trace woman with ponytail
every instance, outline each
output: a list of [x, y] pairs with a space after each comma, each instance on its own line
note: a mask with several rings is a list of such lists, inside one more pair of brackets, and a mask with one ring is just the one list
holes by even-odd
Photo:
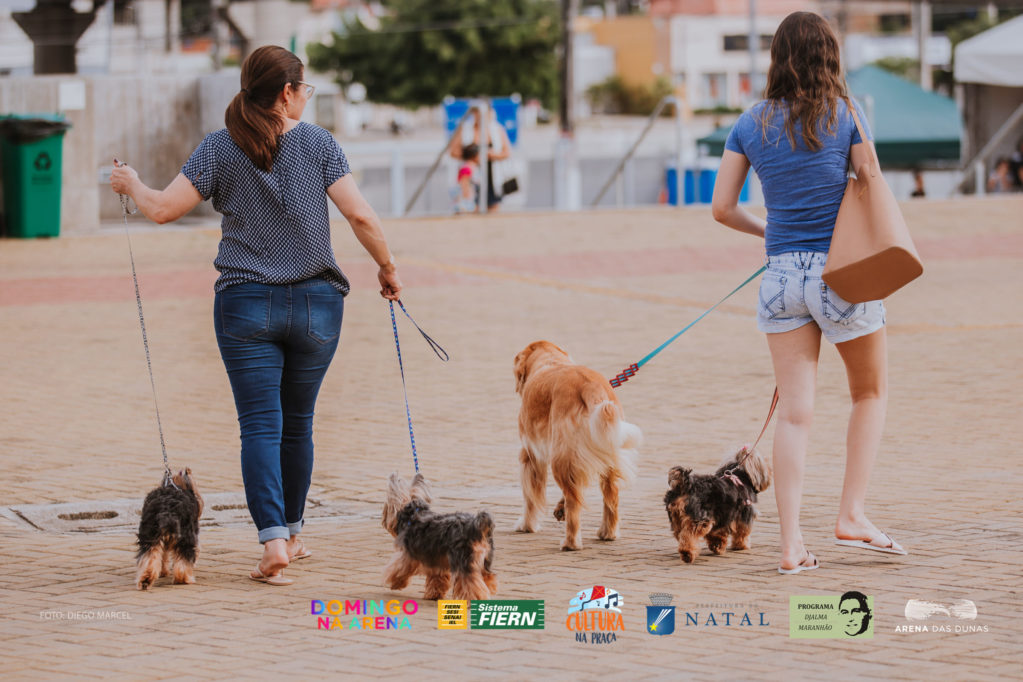
[[[894, 540], [869, 520], [864, 509], [868, 482], [878, 450], [885, 419], [887, 396], [887, 359], [884, 302], [846, 303], [820, 278], [847, 182], [847, 167], [861, 168], [869, 157], [871, 143], [864, 113], [847, 95], [837, 37], [824, 19], [810, 12], [794, 12], [783, 20], [773, 37], [765, 98], [740, 116], [729, 135], [717, 177], [712, 204], [714, 219], [731, 228], [765, 239], [767, 267], [761, 283], [758, 310], [758, 329], [766, 333], [779, 394], [778, 417], [773, 446], [774, 478], [781, 539], [779, 573], [791, 574], [819, 567], [818, 561], [804, 544], [799, 521], [804, 466], [813, 416], [817, 369], [822, 335], [836, 347], [845, 364], [852, 405], [847, 434], [845, 478], [834, 531], [836, 544], [892, 554], [907, 554]], [[751, 165], [762, 184], [767, 212], [765, 221], [738, 206], [739, 195]], [[867, 139], [860, 138], [854, 116], [862, 123]]]
[[145, 185], [128, 165], [115, 168], [111, 178], [112, 191], [132, 196], [142, 213], [160, 225], [180, 218], [208, 198], [222, 217], [222, 237], [214, 265], [221, 274], [215, 285], [214, 328], [235, 399], [241, 434], [241, 463], [248, 507], [264, 549], [261, 560], [249, 578], [276, 586], [293, 582], [282, 573], [290, 561], [310, 556], [299, 536], [313, 465], [312, 419], [318, 390], [338, 345], [345, 296], [351, 288], [332, 251], [327, 199], [332, 200], [350, 224], [358, 240], [379, 266], [378, 277], [383, 298], [397, 300], [402, 287], [379, 220], [354, 183], [344, 152], [328, 131], [299, 120], [314, 88], [303, 81], [304, 66], [294, 54], [277, 46], [257, 48], [242, 64], [241, 89], [225, 111], [226, 128], [207, 135], [169, 186], [160, 192]]

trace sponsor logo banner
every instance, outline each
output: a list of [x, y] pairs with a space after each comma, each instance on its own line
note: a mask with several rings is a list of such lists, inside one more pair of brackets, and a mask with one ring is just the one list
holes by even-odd
[[545, 617], [544, 600], [473, 600], [470, 607], [470, 623], [472, 629], [544, 629]]
[[468, 600], [437, 600], [437, 607], [438, 629], [467, 629], [469, 625], [468, 616]]
[[790, 596], [789, 638], [808, 639], [873, 639], [873, 598], [857, 591], [850, 591], [840, 595]]

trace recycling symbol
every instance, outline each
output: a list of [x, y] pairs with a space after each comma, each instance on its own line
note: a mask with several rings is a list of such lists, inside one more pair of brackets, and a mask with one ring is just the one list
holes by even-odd
[[34, 161], [34, 166], [37, 171], [46, 171], [50, 169], [52, 165], [52, 161], [48, 153], [44, 151], [38, 154]]

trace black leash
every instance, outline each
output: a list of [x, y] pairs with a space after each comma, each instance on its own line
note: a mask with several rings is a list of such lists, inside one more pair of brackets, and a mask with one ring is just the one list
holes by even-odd
[[[128, 226], [127, 217], [138, 212], [137, 204], [135, 209], [129, 211], [128, 205], [129, 199], [128, 195], [119, 194], [129, 251], [134, 287], [142, 337], [154, 401], [155, 410], [158, 427], [164, 467], [164, 477], [162, 485], [168, 485], [177, 488], [172, 479], [172, 474], [169, 466], [164, 435], [160, 418], [154, 377], [152, 369], [151, 356], [148, 341], [136, 269]], [[124, 166], [124, 162], [119, 162], [115, 159], [115, 165]]]

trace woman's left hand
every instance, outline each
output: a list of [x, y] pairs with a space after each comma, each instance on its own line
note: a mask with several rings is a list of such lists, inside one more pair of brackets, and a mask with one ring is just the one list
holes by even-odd
[[398, 301], [403, 286], [397, 274], [396, 268], [389, 264], [381, 267], [378, 272], [378, 279], [382, 287], [380, 292], [381, 296], [390, 301]]

